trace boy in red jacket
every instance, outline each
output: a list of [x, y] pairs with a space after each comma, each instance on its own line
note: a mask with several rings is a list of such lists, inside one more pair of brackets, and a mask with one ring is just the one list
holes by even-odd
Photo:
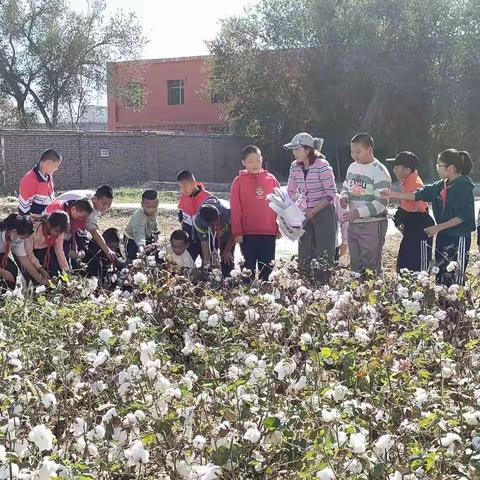
[[252, 271], [252, 280], [255, 276], [255, 270], [258, 265], [260, 279], [267, 281], [272, 270], [272, 263], [275, 257], [275, 244], [278, 231], [275, 213], [269, 206], [266, 196], [273, 192], [274, 188], [280, 185], [277, 179], [262, 167], [263, 158], [260, 150], [257, 146], [249, 145], [242, 150], [242, 163], [245, 167], [233, 181], [230, 194], [232, 232], [236, 242], [240, 244], [245, 261], [244, 267]]
[[201, 253], [201, 244], [193, 226], [193, 217], [197, 214], [200, 207], [206, 199], [210, 198], [212, 194], [205, 190], [202, 183], [197, 182], [192, 172], [185, 170], [181, 170], [176, 177], [180, 187], [181, 193], [178, 204], [179, 214], [179, 220], [181, 224], [181, 228], [187, 233], [190, 239], [188, 250], [194, 262]]

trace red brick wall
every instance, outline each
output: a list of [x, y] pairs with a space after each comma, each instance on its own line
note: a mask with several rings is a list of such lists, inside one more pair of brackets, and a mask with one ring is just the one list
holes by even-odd
[[[0, 137], [4, 138], [5, 179], [0, 187], [5, 193], [12, 194], [18, 190], [18, 184], [21, 178], [37, 161], [43, 150], [54, 147], [63, 157], [63, 162], [55, 177], [56, 189], [92, 188], [105, 183], [115, 186], [137, 186], [149, 181], [175, 181], [176, 173], [182, 169], [192, 170], [199, 180], [211, 182], [230, 182], [241, 168], [240, 155], [241, 149], [251, 141], [246, 138], [223, 136], [164, 135], [152, 133], [130, 132], [87, 132], [23, 130], [0, 130]], [[109, 148], [109, 158], [100, 158], [100, 149]]]

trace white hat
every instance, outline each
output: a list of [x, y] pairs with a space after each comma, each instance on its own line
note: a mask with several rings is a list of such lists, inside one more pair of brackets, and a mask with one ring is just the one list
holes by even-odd
[[292, 150], [302, 146], [313, 148], [320, 151], [322, 147], [324, 142], [324, 138], [315, 138], [308, 133], [302, 132], [295, 135], [291, 142], [284, 145], [284, 149], [290, 149]]

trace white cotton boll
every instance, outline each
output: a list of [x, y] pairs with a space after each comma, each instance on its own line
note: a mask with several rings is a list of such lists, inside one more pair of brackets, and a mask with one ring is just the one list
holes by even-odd
[[40, 467], [35, 478], [39, 480], [48, 480], [57, 477], [57, 471], [61, 466], [55, 462], [50, 460], [49, 457], [44, 457]]
[[94, 437], [98, 439], [102, 439], [105, 438], [106, 431], [105, 427], [101, 424], [96, 426], [95, 425], [93, 432], [94, 430]]
[[106, 350], [102, 350], [104, 351], [99, 352], [93, 362], [92, 366], [95, 368], [96, 368], [103, 365], [109, 358], [109, 354]]
[[217, 327], [219, 323], [219, 317], [217, 314], [213, 314], [209, 316], [208, 319], [207, 325], [210, 327]]
[[28, 440], [24, 439], [16, 439], [14, 443], [14, 451], [17, 456], [21, 459], [23, 459], [29, 452], [29, 444]]
[[251, 368], [255, 367], [258, 363], [258, 357], [254, 354], [249, 354], [245, 357], [245, 361], [244, 362], [247, 367]]
[[92, 277], [88, 279], [87, 284], [87, 288], [90, 293], [93, 293], [98, 287], [98, 278], [96, 277]]
[[12, 371], [16, 373], [20, 372], [23, 368], [22, 362], [17, 358], [11, 358], [8, 362], [8, 364], [12, 367]]
[[111, 330], [105, 328], [105, 329], [100, 330], [99, 335], [99, 337], [102, 342], [107, 343], [113, 336], [113, 332], [112, 334]]
[[224, 319], [226, 323], [231, 323], [234, 321], [235, 317], [234, 313], [232, 311], [228, 311], [224, 313]]
[[342, 385], [336, 385], [331, 392], [331, 395], [336, 402], [342, 402], [345, 398], [348, 392], [348, 388]]
[[135, 285], [140, 286], [145, 284], [148, 280], [147, 276], [143, 273], [142, 272], [138, 272], [134, 274], [133, 280]]
[[287, 361], [289, 360], [280, 360], [282, 361], [278, 362], [274, 368], [274, 372], [276, 373], [278, 378], [281, 382], [284, 378], [294, 372], [296, 367], [295, 363], [293, 360]]
[[235, 381], [235, 380], [239, 379], [242, 374], [242, 369], [237, 366], [233, 365], [231, 365], [228, 370], [227, 377], [231, 380]]
[[0, 445], [0, 462], [6, 462], [7, 460], [6, 450], [4, 446], [2, 445]]
[[122, 332], [120, 336], [120, 340], [126, 343], [130, 342], [132, 335], [132, 331], [128, 330], [126, 330]]
[[111, 422], [112, 419], [118, 416], [118, 414], [115, 408], [110, 408], [103, 416], [102, 418], [102, 422], [107, 423], [107, 424]]
[[35, 288], [35, 293], [37, 294], [41, 294], [45, 292], [46, 292], [46, 287], [45, 285], [41, 285]]
[[199, 317], [200, 321], [204, 322], [208, 321], [209, 316], [210, 314], [208, 310], [201, 310], [199, 313]]
[[349, 444], [350, 447], [352, 452], [356, 454], [361, 454], [365, 453], [366, 449], [366, 440], [365, 436], [361, 433], [355, 433], [350, 435]]
[[142, 260], [140, 259], [135, 259], [132, 261], [132, 265], [133, 267], [137, 267], [141, 266], [142, 262]]
[[374, 444], [373, 450], [377, 456], [382, 459], [385, 459], [388, 452], [394, 445], [394, 440], [392, 435], [388, 434], [385, 434], [380, 437], [377, 440]]
[[317, 472], [316, 477], [321, 480], [335, 480], [336, 478], [335, 474], [331, 468], [327, 467]]
[[136, 410], [134, 413], [135, 418], [140, 422], [142, 422], [145, 418], [146, 417], [145, 413], [141, 410]]
[[249, 427], [242, 438], [248, 441], [249, 441], [253, 444], [258, 443], [261, 437], [261, 434], [257, 427]]
[[205, 306], [208, 310], [212, 310], [216, 308], [219, 304], [219, 302], [217, 298], [212, 297], [205, 301]]
[[192, 467], [194, 472], [193, 476], [187, 478], [194, 478], [200, 480], [215, 480], [221, 477], [222, 471], [220, 467], [209, 462], [206, 466], [200, 465], [195, 465]]
[[50, 429], [48, 429], [45, 425], [41, 424], [34, 427], [29, 433], [28, 438], [31, 442], [35, 444], [40, 451], [50, 450], [53, 448], [53, 444], [54, 436]]
[[20, 469], [18, 465], [14, 463], [11, 463], [6, 465], [0, 466], [0, 480], [8, 480], [12, 479], [17, 478], [19, 473]]
[[480, 422], [480, 411], [476, 411], [472, 410], [463, 414], [463, 418], [464, 418], [466, 423], [471, 426], [478, 426]]
[[418, 408], [422, 408], [424, 404], [428, 402], [429, 398], [428, 392], [425, 389], [421, 388], [417, 388], [414, 395], [415, 404]]
[[370, 338], [369, 337], [366, 329], [362, 328], [357, 328], [355, 331], [355, 338], [360, 344], [364, 346], [368, 344], [370, 342]]
[[196, 435], [192, 442], [192, 444], [194, 449], [199, 450], [203, 450], [205, 446], [206, 442], [206, 438], [200, 435]]
[[41, 400], [43, 404], [47, 409], [56, 404], [57, 402], [55, 395], [52, 393], [46, 393], [41, 396]]
[[322, 409], [321, 415], [322, 419], [325, 423], [329, 423], [334, 421], [339, 418], [338, 410], [334, 409], [330, 410], [326, 409]]
[[461, 438], [458, 434], [450, 432], [440, 439], [440, 445], [447, 448], [447, 453], [452, 454], [454, 453], [455, 448], [455, 444], [456, 442], [460, 443], [461, 442]]
[[98, 457], [98, 449], [95, 444], [91, 443], [89, 443], [88, 446], [88, 452], [90, 456], [94, 458]]
[[363, 471], [363, 467], [361, 462], [357, 459], [352, 459], [351, 461], [349, 460], [346, 461], [344, 467], [347, 472], [354, 474], [359, 474]]
[[292, 389], [298, 392], [304, 389], [307, 383], [307, 381], [306, 376], [301, 376], [298, 381], [293, 383], [292, 385]]
[[447, 265], [446, 269], [448, 273], [455, 271], [458, 267], [458, 263], [454, 261], [452, 261]]
[[401, 286], [400, 285], [397, 289], [397, 293], [400, 297], [404, 298], [408, 298], [409, 297], [409, 293], [408, 288]]
[[311, 334], [307, 333], [303, 333], [300, 337], [300, 343], [304, 345], [309, 345], [313, 342]]
[[142, 441], [134, 441], [130, 448], [124, 451], [125, 457], [127, 458], [129, 466], [130, 465], [145, 464], [149, 462], [149, 453], [144, 447]]

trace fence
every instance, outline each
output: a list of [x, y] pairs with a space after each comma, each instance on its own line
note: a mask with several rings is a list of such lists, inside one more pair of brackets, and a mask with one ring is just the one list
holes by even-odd
[[105, 183], [115, 186], [135, 186], [150, 181], [175, 181], [176, 173], [183, 168], [193, 171], [199, 179], [210, 182], [230, 182], [240, 168], [240, 154], [242, 147], [251, 142], [247, 138], [227, 136], [171, 135], [148, 132], [91, 132], [0, 129], [0, 186], [5, 193], [12, 194], [17, 190], [20, 179], [37, 161], [41, 153], [48, 148], [55, 148], [63, 157], [63, 162], [55, 177], [56, 190], [93, 187]]

